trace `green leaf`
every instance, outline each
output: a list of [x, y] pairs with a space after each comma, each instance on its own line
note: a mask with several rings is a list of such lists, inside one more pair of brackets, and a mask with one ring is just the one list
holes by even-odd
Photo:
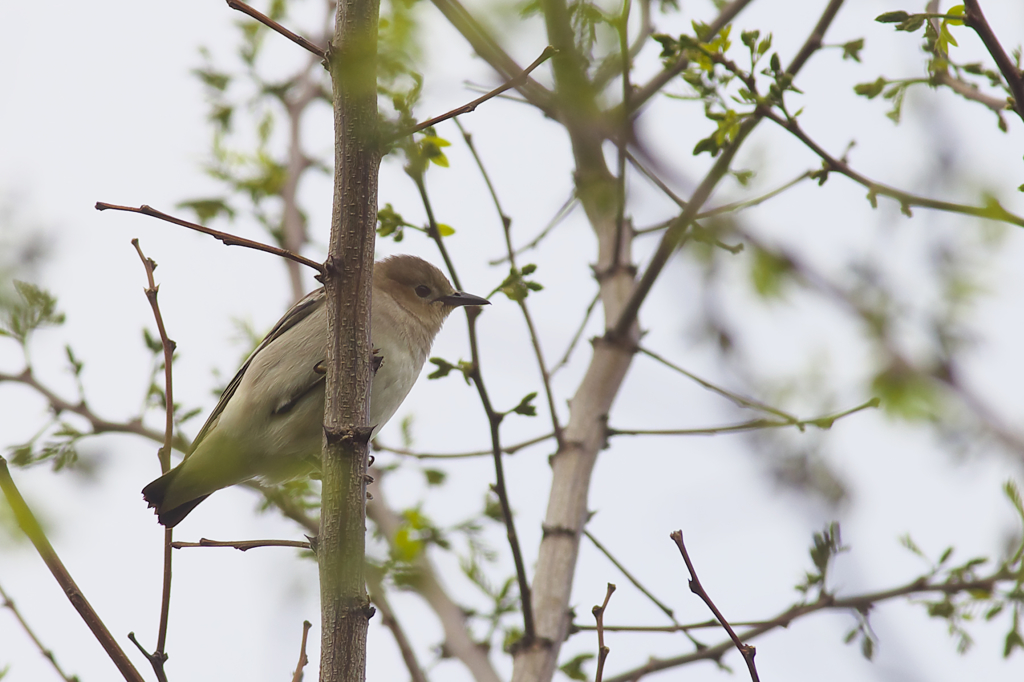
[[185, 201], [177, 203], [175, 208], [189, 210], [194, 212], [199, 223], [206, 223], [219, 216], [224, 215], [229, 219], [235, 218], [235, 210], [228, 205], [226, 199], [218, 197], [216, 198], [198, 199], [189, 201]]
[[865, 40], [862, 38], [842, 44], [843, 51], [842, 60], [851, 59], [859, 63], [860, 61], [860, 51], [864, 48]]
[[446, 224], [438, 223], [436, 225], [438, 232], [441, 237], [446, 237], [451, 236], [455, 234], [455, 229]]
[[488, 298], [499, 292], [504, 293], [511, 301], [523, 302], [531, 291], [539, 291], [544, 288], [540, 283], [525, 279], [525, 277], [535, 272], [538, 267], [534, 264], [527, 264], [520, 270], [510, 266], [510, 272], [503, 282], [490, 292]]
[[60, 326], [65, 320], [64, 314], [58, 311], [56, 298], [47, 291], [27, 282], [15, 280], [14, 285], [21, 300], [13, 303], [0, 321], [0, 333], [15, 338], [20, 344], [25, 344], [33, 331], [46, 326]]
[[758, 294], [765, 298], [777, 298], [781, 297], [784, 286], [789, 279], [792, 271], [792, 263], [785, 257], [755, 246], [753, 250], [753, 261], [751, 269], [751, 277], [754, 287]]
[[880, 398], [883, 409], [892, 416], [908, 420], [915, 420], [927, 418], [935, 414], [939, 406], [939, 396], [936, 388], [930, 379], [908, 366], [897, 361], [876, 375], [872, 382], [871, 391]]
[[884, 13], [875, 18], [875, 21], [881, 23], [897, 23], [906, 21], [910, 16], [906, 11], [894, 11], [890, 12]]
[[595, 658], [594, 654], [590, 653], [583, 653], [576, 656], [564, 664], [560, 666], [560, 670], [572, 680], [577, 680], [581, 682], [585, 682], [589, 679], [583, 668], [583, 664], [590, 660]]
[[531, 392], [523, 398], [517, 406], [508, 411], [508, 413], [514, 413], [526, 416], [536, 416], [536, 407], [531, 403], [537, 397], [537, 392]]
[[1012, 629], [1007, 635], [1005, 642], [1003, 655], [1006, 659], [1013, 653], [1014, 649], [1019, 648], [1024, 649], [1024, 640], [1016, 629]]
[[440, 486], [445, 482], [447, 475], [445, 471], [434, 469], [424, 469], [423, 472], [428, 486]]

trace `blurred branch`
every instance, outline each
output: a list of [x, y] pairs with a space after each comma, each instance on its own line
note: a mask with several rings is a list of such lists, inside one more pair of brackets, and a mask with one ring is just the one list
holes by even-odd
[[[418, 577], [412, 588], [431, 607], [441, 624], [445, 635], [444, 650], [462, 662], [476, 682], [499, 682], [499, 678], [488, 657], [485, 649], [471, 638], [467, 621], [467, 611], [453, 601], [440, 583], [437, 572], [425, 552], [419, 552], [412, 561], [412, 567]], [[367, 515], [376, 525], [381, 534], [390, 547], [394, 548], [396, 536], [403, 525], [403, 519], [387, 505], [381, 483], [383, 473], [375, 469], [372, 474], [376, 480], [368, 486], [373, 498], [367, 503]]]
[[81, 591], [57, 555], [42, 529], [11, 478], [6, 459], [0, 456], [0, 486], [13, 512], [19, 526], [30, 540], [71, 603], [127, 682], [143, 682], [143, 678], [133, 665]]
[[78, 682], [77, 676], [70, 676], [63, 671], [56, 659], [52, 650], [46, 648], [25, 620], [13, 601], [3, 589], [0, 585], [0, 597], [3, 600], [0, 606], [8, 608], [12, 613], [24, 631], [32, 641], [43, 657], [49, 661], [59, 676], [66, 682]]
[[879, 403], [879, 398], [872, 398], [864, 403], [844, 411], [809, 419], [797, 420], [786, 420], [756, 419], [726, 426], [688, 429], [634, 430], [625, 430], [608, 427], [607, 436], [632, 435], [714, 435], [728, 433], [744, 432], [758, 429], [779, 428], [792, 426], [802, 431], [808, 426], [813, 426], [823, 430], [829, 430], [835, 421], [863, 410], [878, 407]]
[[[33, 389], [45, 398], [55, 413], [70, 412], [85, 418], [93, 429], [91, 435], [99, 435], [105, 433], [127, 433], [139, 435], [159, 443], [163, 441], [164, 435], [143, 425], [141, 419], [137, 418], [126, 422], [112, 422], [98, 417], [83, 400], [75, 405], [63, 399], [36, 379], [30, 370], [26, 370], [20, 374], [14, 375], [0, 372], [0, 383], [7, 382], [23, 384]], [[179, 451], [186, 451], [189, 443], [179, 435], [172, 439], [172, 446]]]
[[371, 601], [375, 604], [382, 616], [382, 623], [391, 631], [410, 676], [412, 682], [427, 682], [426, 676], [417, 659], [411, 643], [397, 619], [388, 599], [383, 585], [380, 580], [368, 573], [368, 585]]
[[[506, 80], [512, 79], [524, 70], [501, 47], [486, 28], [457, 0], [432, 0], [434, 5], [469, 43], [478, 56], [482, 58]], [[527, 78], [526, 82], [518, 88], [519, 92], [532, 104], [549, 116], [554, 117], [555, 111], [552, 102], [552, 93], [533, 79]]]

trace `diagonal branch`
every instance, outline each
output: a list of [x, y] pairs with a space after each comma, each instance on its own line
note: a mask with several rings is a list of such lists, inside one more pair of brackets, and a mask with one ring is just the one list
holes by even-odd
[[10, 475], [6, 459], [0, 456], [0, 487], [13, 511], [18, 525], [30, 540], [73, 606], [99, 642], [127, 682], [143, 682], [143, 678], [116, 641], [66, 569], [50, 543], [34, 515], [21, 495]]
[[964, 0], [964, 23], [976, 32], [995, 61], [1007, 84], [1013, 96], [1012, 106], [1015, 112], [1024, 120], [1024, 75], [1013, 63], [1002, 47], [985, 17], [977, 0]]
[[327, 59], [327, 51], [303, 37], [296, 34], [270, 18], [245, 3], [238, 0], [226, 0], [229, 7], [246, 14], [302, 47], [322, 59]]
[[147, 205], [142, 205], [137, 208], [110, 204], [98, 201], [95, 206], [96, 210], [116, 210], [137, 213], [152, 217], [210, 235], [228, 246], [240, 246], [276, 255], [305, 265], [315, 270], [322, 276], [324, 272], [323, 265], [290, 251], [233, 235], [168, 215]]

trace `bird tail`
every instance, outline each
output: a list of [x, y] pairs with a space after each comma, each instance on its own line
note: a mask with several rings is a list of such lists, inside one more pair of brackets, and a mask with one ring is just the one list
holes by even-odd
[[174, 527], [182, 520], [200, 503], [208, 497], [208, 493], [172, 508], [165, 508], [164, 501], [169, 487], [180, 470], [175, 468], [152, 482], [143, 488], [142, 493], [150, 508], [155, 508], [159, 523], [168, 528]]

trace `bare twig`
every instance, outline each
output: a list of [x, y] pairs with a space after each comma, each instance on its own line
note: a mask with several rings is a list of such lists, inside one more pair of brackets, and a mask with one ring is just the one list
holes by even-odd
[[294, 33], [277, 22], [244, 3], [237, 0], [227, 0], [227, 5], [231, 8], [246, 14], [324, 60], [327, 58], [327, 51], [308, 40]]
[[1012, 105], [1015, 112], [1024, 120], [1024, 76], [1011, 60], [1002, 47], [987, 21], [977, 0], [964, 0], [964, 23], [977, 33], [1005, 79], [1012, 95]]
[[189, 542], [177, 541], [172, 543], [173, 549], [205, 547], [233, 548], [244, 552], [254, 548], [271, 547], [289, 547], [303, 549], [311, 549], [310, 541], [274, 540], [226, 541], [218, 541], [202, 538], [197, 542]]
[[550, 371], [552, 375], [567, 364], [572, 354], [580, 340], [592, 313], [600, 299], [600, 291], [594, 295], [594, 296], [587, 308], [583, 318], [560, 361], [553, 366]]
[[[973, 592], [990, 593], [1003, 581], [1016, 582], [1015, 574], [1003, 566], [996, 572], [986, 577], [971, 581], [944, 580], [940, 582], [930, 582], [928, 577], [921, 577], [903, 585], [887, 590], [840, 598], [824, 593], [814, 602], [794, 605], [769, 620], [748, 623], [751, 627], [738, 635], [740, 640], [746, 641], [776, 629], [788, 627], [794, 621], [810, 614], [827, 610], [849, 610], [865, 612], [882, 602], [901, 597], [936, 592], [948, 595]], [[619, 674], [604, 682], [635, 682], [648, 674], [684, 665], [701, 660], [718, 660], [735, 645], [731, 638], [716, 645], [683, 655], [664, 659], [652, 658], [642, 666]], [[706, 623], [700, 623], [690, 627], [706, 627]]]
[[35, 645], [44, 658], [48, 660], [54, 668], [58, 675], [66, 682], [77, 682], [77, 676], [71, 676], [64, 672], [57, 661], [52, 650], [45, 647], [25, 620], [12, 599], [7, 594], [0, 586], [0, 597], [3, 600], [0, 606], [8, 608], [12, 613], [22, 628]]
[[738, 638], [733, 629], [702, 586], [686, 549], [681, 530], [671, 532], [670, 536], [680, 550], [690, 576], [689, 585], [690, 590], [704, 601], [727, 632], [746, 662], [752, 681], [760, 682], [754, 662], [756, 652], [755, 647], [744, 643]]
[[556, 51], [553, 47], [549, 46], [544, 49], [539, 57], [524, 70], [498, 87], [491, 90], [480, 97], [464, 105], [438, 116], [419, 123], [391, 138], [388, 142], [393, 142], [442, 122], [473, 111], [481, 104], [505, 92], [510, 89], [522, 86], [527, 80], [529, 74], [554, 55]]
[[[378, 437], [372, 443], [372, 449], [420, 459], [462, 459], [493, 455], [493, 449], [482, 450], [460, 453], [443, 454], [439, 453], [424, 453], [404, 448], [391, 447], [380, 442]], [[548, 433], [517, 444], [502, 447], [502, 453], [507, 454], [513, 454], [522, 449], [550, 439], [554, 437], [554, 433]]]
[[303, 628], [300, 646], [300, 653], [297, 665], [292, 678], [292, 682], [302, 682], [303, 676], [303, 670], [309, 661], [306, 653], [308, 634], [312, 626], [309, 621], [303, 621]]
[[[574, 190], [569, 197], [556, 212], [554, 216], [546, 225], [535, 238], [525, 245], [515, 250], [516, 257], [529, 250], [536, 248], [542, 240], [571, 214], [573, 209], [579, 204]], [[504, 256], [489, 261], [489, 265], [493, 266], [502, 264], [508, 261], [508, 256]]]
[[314, 269], [322, 276], [324, 271], [323, 265], [290, 251], [269, 245], [239, 237], [174, 217], [146, 205], [142, 205], [138, 208], [111, 204], [103, 202], [97, 202], [95, 206], [96, 210], [114, 210], [131, 212], [153, 217], [209, 235], [229, 246], [241, 246], [268, 253], [300, 263]]
[[671, 609], [658, 599], [639, 582], [590, 532], [584, 529], [583, 533], [595, 546], [598, 550], [602, 552], [629, 581], [655, 604], [658, 608], [664, 612], [673, 623], [678, 624]]
[[879, 398], [872, 398], [864, 403], [841, 412], [824, 415], [816, 418], [799, 420], [782, 419], [778, 420], [764, 419], [755, 419], [725, 426], [687, 429], [667, 429], [627, 430], [608, 427], [607, 436], [632, 435], [714, 435], [772, 428], [794, 427], [802, 431], [809, 425], [824, 430], [829, 430], [835, 421], [866, 409], [875, 408], [879, 405]]
[[13, 512], [19, 526], [30, 540], [73, 606], [77, 611], [123, 676], [129, 682], [143, 682], [143, 678], [123, 651], [70, 575], [46, 537], [42, 529], [11, 478], [6, 459], [0, 456], [0, 486]]
[[[158, 455], [162, 474], [167, 474], [170, 469], [170, 453], [173, 439], [174, 423], [174, 408], [172, 374], [173, 357], [176, 343], [168, 337], [157, 299], [159, 287], [155, 282], [154, 273], [156, 266], [155, 261], [145, 256], [137, 238], [131, 240], [145, 268], [148, 284], [145, 293], [152, 309], [163, 349], [165, 380], [164, 396], [165, 400], [165, 428], [164, 439]], [[167, 682], [164, 666], [168, 656], [165, 651], [169, 613], [172, 572], [172, 554], [173, 528], [164, 528], [164, 552], [161, 603], [156, 650], [147, 655], [159, 682]]]
[[596, 621], [596, 627], [598, 639], [598, 658], [597, 669], [595, 675], [595, 682], [602, 682], [604, 667], [606, 660], [610, 650], [605, 644], [604, 639], [603, 616], [609, 602], [610, 598], [616, 589], [615, 584], [607, 583], [606, 594], [602, 605], [593, 607], [592, 612]]
[[762, 411], [779, 417], [793, 424], [800, 422], [798, 418], [788, 413], [755, 400], [748, 398], [715, 385], [695, 375], [658, 354], [643, 347], [638, 347], [638, 352], [655, 360], [690, 379], [704, 388], [726, 398], [737, 406]]

